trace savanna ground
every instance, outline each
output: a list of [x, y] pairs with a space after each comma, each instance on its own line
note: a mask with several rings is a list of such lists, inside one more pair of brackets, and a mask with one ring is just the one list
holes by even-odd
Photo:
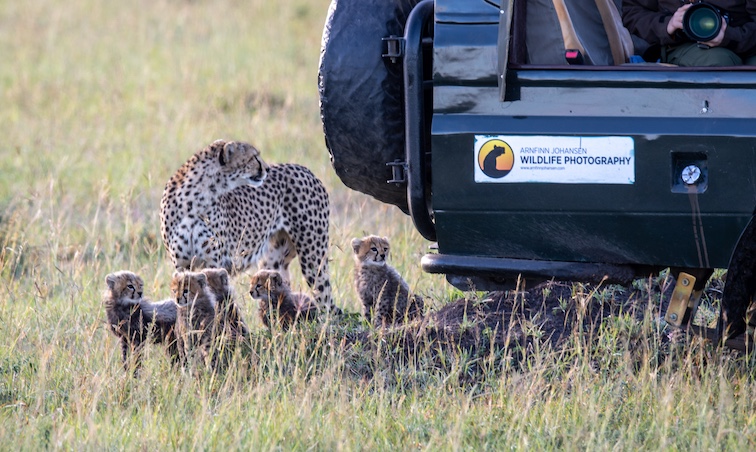
[[[250, 1], [167, 0], [122, 2], [0, 1], [0, 317], [0, 444], [2, 449], [150, 449], [345, 450], [420, 449], [433, 450], [574, 449], [755, 450], [756, 442], [753, 360], [662, 332], [657, 321], [672, 282], [664, 275], [636, 281], [631, 288], [556, 283], [495, 296], [455, 291], [439, 276], [422, 274], [417, 263], [428, 247], [403, 213], [344, 188], [330, 167], [319, 118], [316, 76], [322, 27], [328, 0]], [[327, 185], [332, 198], [331, 251], [334, 298], [348, 314], [326, 325], [310, 325], [286, 334], [265, 332], [255, 316], [256, 304], [248, 296], [243, 275], [235, 283], [253, 332], [251, 351], [237, 356], [225, 374], [197, 379], [172, 369], [160, 348], [149, 347], [141, 376], [132, 380], [122, 370], [116, 340], [105, 328], [101, 297], [106, 273], [127, 268], [143, 275], [150, 298], [166, 298], [171, 269], [159, 238], [158, 205], [165, 181], [190, 154], [216, 138], [242, 139], [257, 144], [268, 162], [295, 161], [309, 166]], [[359, 303], [353, 291], [349, 239], [369, 233], [389, 236], [393, 247], [392, 263], [426, 300], [431, 313], [424, 324], [383, 333], [370, 330], [359, 320]], [[706, 293], [716, 303], [717, 285]]]

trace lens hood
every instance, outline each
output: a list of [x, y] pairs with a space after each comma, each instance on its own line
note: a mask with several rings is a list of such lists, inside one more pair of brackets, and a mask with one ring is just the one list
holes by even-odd
[[722, 14], [718, 8], [706, 2], [701, 2], [692, 5], [685, 13], [682, 20], [684, 33], [692, 40], [698, 42], [706, 42], [716, 37], [720, 32], [722, 25]]

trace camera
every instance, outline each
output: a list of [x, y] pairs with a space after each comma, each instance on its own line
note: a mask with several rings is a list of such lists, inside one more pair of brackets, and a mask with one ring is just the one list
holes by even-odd
[[724, 14], [715, 6], [706, 2], [699, 2], [692, 5], [685, 13], [682, 20], [684, 33], [692, 40], [698, 42], [706, 42], [716, 37], [721, 30], [723, 17], [727, 23], [729, 17], [725, 12]]

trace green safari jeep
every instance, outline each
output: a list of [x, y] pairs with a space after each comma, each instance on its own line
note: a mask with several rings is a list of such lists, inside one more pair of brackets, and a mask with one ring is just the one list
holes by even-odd
[[463, 289], [495, 290], [514, 287], [519, 277], [537, 282], [552, 279], [629, 284], [635, 278], [668, 268], [677, 280], [665, 318], [669, 324], [689, 328], [703, 289], [715, 268], [728, 268], [718, 327], [697, 326], [697, 332], [740, 348], [749, 342], [750, 305], [756, 288], [756, 72], [747, 67], [685, 68], [656, 63], [653, 48], [626, 33], [615, 0], [397, 0], [393, 1], [333, 0], [324, 29], [319, 78], [322, 117], [326, 141], [336, 172], [347, 186], [399, 207], [410, 216], [421, 235], [438, 246], [421, 260], [424, 271], [444, 274], [451, 283]]

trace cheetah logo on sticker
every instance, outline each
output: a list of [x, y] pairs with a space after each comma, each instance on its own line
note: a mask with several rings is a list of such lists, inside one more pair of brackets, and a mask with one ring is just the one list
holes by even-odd
[[509, 174], [513, 167], [514, 163], [514, 153], [510, 145], [503, 140], [493, 139], [484, 143], [481, 147], [478, 153], [478, 164], [481, 170], [486, 176], [497, 179], [501, 178]]

